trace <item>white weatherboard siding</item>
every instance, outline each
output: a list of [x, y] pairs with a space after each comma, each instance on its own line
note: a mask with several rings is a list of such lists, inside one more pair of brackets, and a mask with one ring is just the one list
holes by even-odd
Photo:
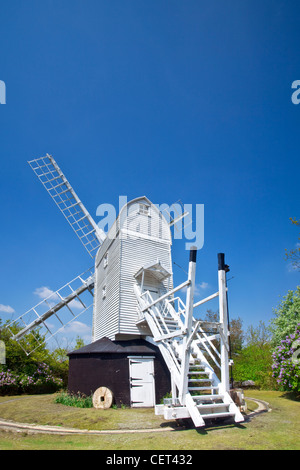
[[[99, 249], [99, 255], [104, 247], [103, 254], [108, 253], [108, 263], [106, 267], [104, 267], [104, 256], [97, 258], [96, 262], [95, 277], [95, 285], [93, 325], [93, 342], [105, 336], [111, 339], [118, 333], [119, 299], [120, 275], [120, 244], [119, 237], [109, 245], [108, 250], [105, 246]], [[106, 293], [105, 298], [103, 298], [103, 291], [105, 287]]]
[[[142, 267], [159, 262], [172, 275], [161, 283], [146, 271], [144, 278], [144, 285], [155, 288], [162, 294], [173, 287], [171, 252], [171, 236], [169, 226], [165, 219], [155, 206], [147, 198], [141, 197], [130, 202], [122, 209], [118, 218], [96, 256], [95, 283], [95, 293], [93, 327], [93, 342], [105, 336], [112, 340], [138, 337], [145, 334], [145, 330], [136, 326], [138, 318], [137, 300], [132, 287], [142, 279], [137, 280], [134, 276]], [[110, 233], [114, 233], [114, 238], [111, 237]], [[105, 267], [107, 257], [107, 266]]]
[[[121, 267], [120, 288], [121, 292], [120, 301], [120, 333], [127, 334], [138, 334], [140, 330], [135, 326], [138, 319], [138, 312], [136, 298], [133, 287], [136, 282], [134, 276], [140, 268], [155, 262], [159, 259], [162, 265], [170, 272], [172, 272], [171, 257], [170, 248], [168, 244], [136, 237], [129, 237], [125, 240], [122, 240], [121, 257]], [[168, 288], [168, 282], [172, 282], [167, 279], [161, 284], [151, 275], [146, 275], [144, 281], [145, 286], [152, 287], [156, 287], [161, 290], [161, 294], [165, 293]]]

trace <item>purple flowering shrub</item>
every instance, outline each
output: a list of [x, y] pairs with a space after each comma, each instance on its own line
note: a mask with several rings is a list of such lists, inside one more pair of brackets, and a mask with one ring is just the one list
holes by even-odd
[[273, 377], [276, 378], [278, 385], [284, 390], [300, 392], [300, 323], [298, 323], [295, 333], [287, 336], [281, 342], [279, 346], [277, 346], [272, 356], [273, 360], [272, 370], [273, 368]]
[[6, 371], [0, 371], [0, 395], [12, 395], [17, 393], [19, 389], [18, 381], [19, 377], [19, 376], [15, 374], [12, 371], [8, 370]]
[[35, 371], [31, 374], [16, 374], [9, 370], [0, 372], [0, 395], [10, 395], [18, 393], [50, 393], [59, 390], [63, 385], [63, 379], [54, 376], [49, 366], [44, 363], [39, 363]]

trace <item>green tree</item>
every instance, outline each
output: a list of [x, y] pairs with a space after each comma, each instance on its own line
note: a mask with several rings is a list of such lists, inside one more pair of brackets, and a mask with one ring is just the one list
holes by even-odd
[[4, 342], [5, 346], [5, 364], [0, 366], [3, 371], [11, 371], [15, 374], [32, 376], [39, 368], [41, 363], [47, 364], [51, 369], [55, 377], [61, 377], [66, 385], [67, 381], [68, 373], [68, 361], [64, 361], [60, 362], [56, 356], [48, 350], [46, 346], [45, 337], [39, 333], [39, 329], [35, 329], [34, 336], [30, 333], [26, 335], [19, 342], [11, 340], [12, 334], [18, 333], [22, 328], [21, 326], [13, 325], [8, 329], [8, 321], [3, 323], [0, 318], [0, 340]]
[[77, 335], [75, 345], [73, 349], [74, 350], [80, 349], [81, 348], [85, 346], [85, 343], [83, 339], [78, 336]]
[[[230, 319], [230, 323], [229, 327], [230, 331], [230, 335], [231, 351], [233, 355], [238, 353], [242, 348], [243, 343], [244, 339], [244, 335], [242, 327], [242, 321], [240, 317], [236, 318]], [[206, 314], [204, 321], [213, 322], [219, 322], [219, 312], [215, 312], [209, 309]]]
[[275, 318], [272, 319], [270, 323], [270, 330], [272, 334], [272, 343], [274, 347], [280, 345], [281, 340], [286, 339], [286, 336], [293, 334], [297, 327], [297, 324], [300, 323], [300, 286], [298, 286], [295, 291], [290, 290], [280, 303], [278, 307], [274, 309]]
[[258, 326], [254, 328], [251, 324], [248, 328], [245, 336], [245, 340], [247, 345], [254, 345], [258, 347], [263, 347], [266, 345], [270, 344], [271, 338], [270, 330], [269, 329], [266, 324], [262, 321], [260, 321]]
[[[289, 250], [285, 249], [285, 256], [287, 260], [291, 260], [292, 265], [294, 269], [300, 270], [300, 235], [298, 238], [298, 242], [296, 248]], [[300, 219], [298, 220], [291, 218], [290, 217], [290, 221], [291, 221], [293, 225], [300, 226]]]
[[270, 334], [267, 327], [264, 322], [261, 321], [257, 327], [249, 326], [245, 335], [245, 345], [240, 352], [234, 359], [234, 363], [233, 372], [235, 381], [242, 381], [253, 380], [257, 386], [268, 389], [276, 386], [275, 380], [272, 377], [272, 347], [270, 341]]
[[243, 323], [240, 317], [239, 317], [235, 319], [234, 318], [230, 320], [230, 333], [231, 351], [233, 355], [237, 354], [242, 350], [244, 339], [244, 333], [242, 327]]
[[35, 335], [29, 334], [25, 335], [20, 342], [14, 341], [11, 338], [12, 334], [16, 334], [22, 329], [21, 326], [13, 325], [10, 329], [6, 328], [9, 322], [2, 323], [0, 318], [0, 339], [5, 343], [6, 357], [6, 368], [12, 370], [17, 373], [31, 373], [37, 363], [49, 361], [50, 353], [46, 347], [39, 347], [40, 344], [45, 344], [45, 338], [40, 334], [38, 328], [35, 332]]

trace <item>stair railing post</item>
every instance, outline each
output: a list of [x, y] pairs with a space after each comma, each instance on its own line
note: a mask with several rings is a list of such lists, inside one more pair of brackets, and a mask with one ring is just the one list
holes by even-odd
[[179, 398], [182, 405], [185, 405], [185, 398], [188, 391], [188, 381], [189, 365], [191, 350], [191, 345], [187, 345], [189, 337], [192, 333], [193, 314], [194, 296], [195, 285], [196, 263], [196, 259], [197, 251], [196, 247], [191, 247], [190, 252], [188, 278], [189, 283], [187, 287], [186, 301], [185, 320], [184, 328], [185, 332], [182, 343], [182, 352], [181, 375], [181, 380], [179, 392]]
[[219, 319], [223, 333], [220, 337], [221, 371], [221, 384], [224, 391], [229, 393], [230, 388], [229, 381], [229, 357], [228, 353], [229, 349], [228, 332], [228, 321], [227, 302], [226, 289], [227, 291], [226, 280], [226, 269], [229, 267], [225, 265], [225, 257], [223, 253], [218, 253], [218, 274], [219, 296]]

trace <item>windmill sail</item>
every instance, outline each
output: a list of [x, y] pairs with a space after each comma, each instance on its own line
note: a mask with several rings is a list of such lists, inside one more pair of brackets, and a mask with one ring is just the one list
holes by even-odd
[[[11, 322], [7, 327], [10, 331], [12, 335], [11, 339], [17, 341], [22, 345], [22, 339], [29, 334], [33, 334], [37, 345], [35, 349], [61, 331], [70, 323], [76, 319], [90, 308], [93, 304], [94, 273], [91, 268], [84, 273], [78, 276], [55, 292], [45, 288], [48, 293], [47, 297], [45, 298], [35, 306], [19, 317]], [[37, 328], [39, 331], [39, 335], [35, 336], [34, 333]], [[30, 352], [24, 351], [28, 354], [34, 351], [32, 349]], [[18, 333], [14, 327], [17, 327]], [[47, 321], [51, 318], [51, 322]]]
[[91, 257], [94, 258], [99, 247], [105, 239], [105, 234], [97, 225], [79, 198], [63, 173], [55, 161], [53, 157], [47, 154], [46, 156], [28, 162], [35, 173], [71, 226]]

